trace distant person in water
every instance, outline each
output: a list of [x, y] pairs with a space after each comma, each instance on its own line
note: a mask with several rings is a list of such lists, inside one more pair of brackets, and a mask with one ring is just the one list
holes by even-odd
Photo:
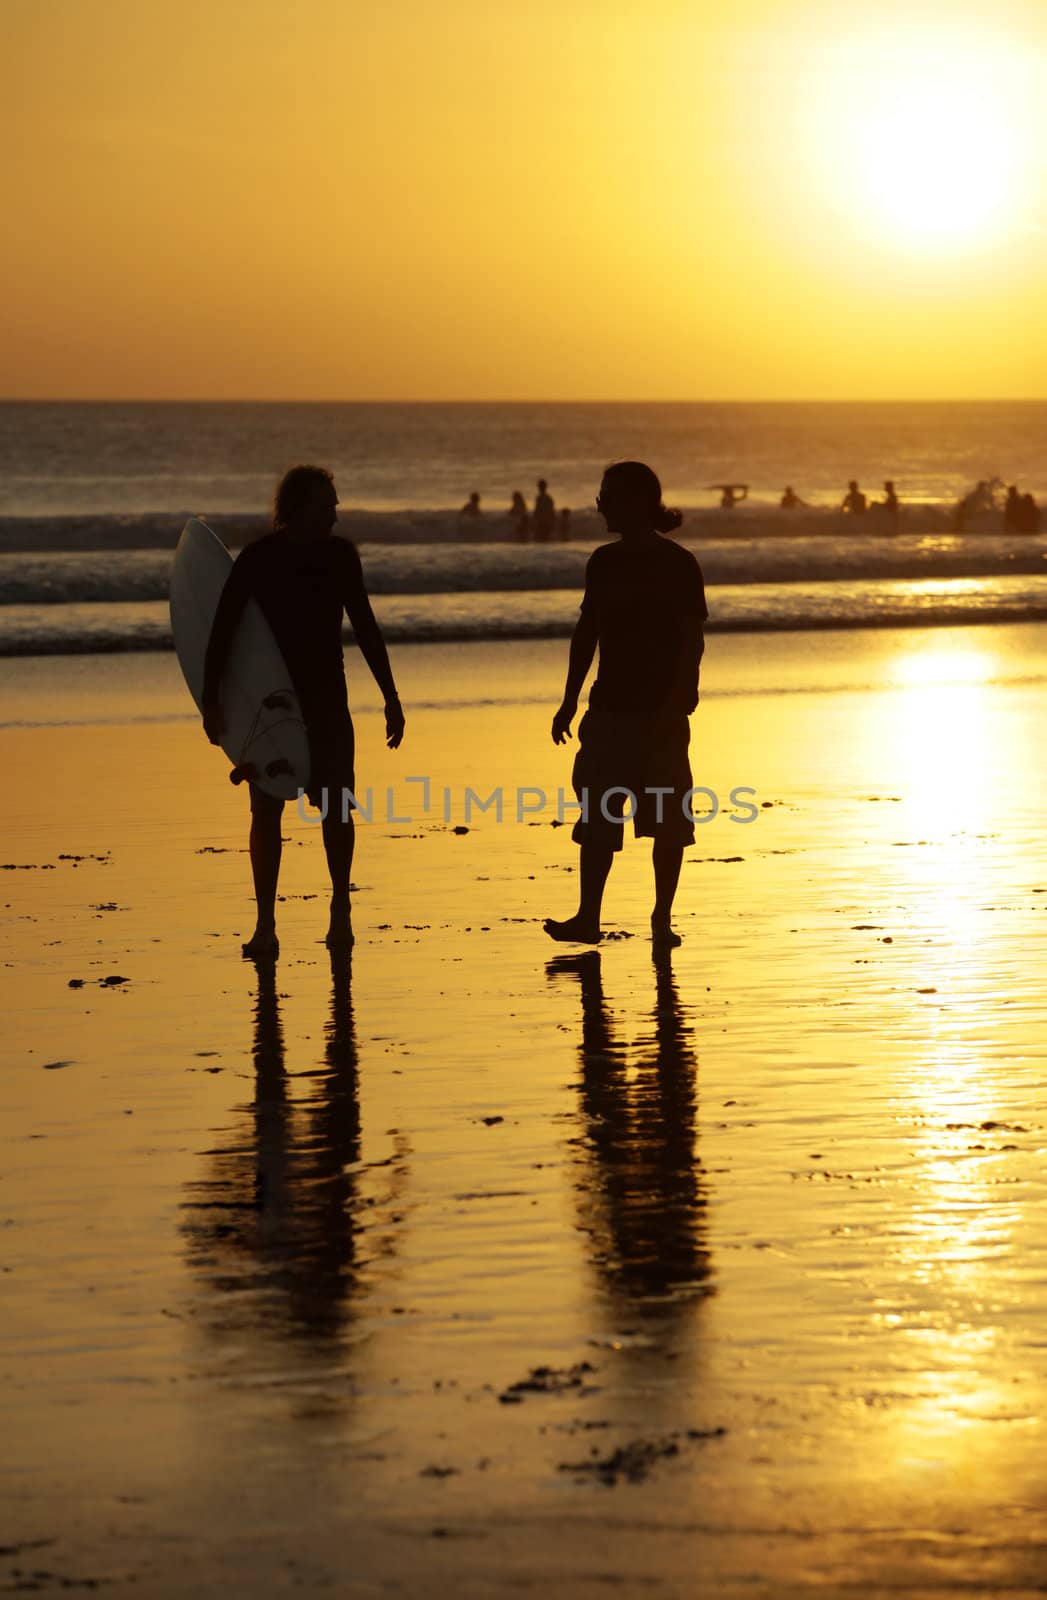
[[[358, 646], [385, 700], [386, 745], [397, 749], [403, 737], [405, 722], [382, 634], [370, 606], [356, 546], [333, 535], [339, 498], [330, 472], [317, 466], [294, 466], [275, 490], [272, 532], [243, 548], [233, 565], [218, 606], [207, 651], [203, 697], [204, 728], [215, 744], [223, 733], [222, 680], [233, 635], [248, 597], [254, 597], [272, 628], [300, 702], [310, 745], [309, 801], [325, 811], [322, 830], [331, 882], [329, 948], [352, 946], [350, 879], [355, 833], [351, 810], [343, 822], [342, 789], [355, 793], [355, 738], [348, 706], [341, 636], [343, 612], [348, 612]], [[281, 821], [284, 803], [252, 784], [249, 848], [257, 906], [257, 925], [243, 953], [254, 958], [274, 958], [280, 953], [275, 926], [275, 906], [281, 855]]]
[[722, 490], [720, 505], [722, 509], [733, 510], [736, 505], [742, 503], [748, 496], [748, 484], [725, 484], [716, 486]]
[[571, 537], [571, 512], [569, 508], [564, 507], [560, 509], [558, 528], [559, 538], [560, 542], [569, 542]]
[[547, 542], [552, 536], [555, 526], [555, 508], [553, 499], [548, 493], [546, 480], [544, 478], [537, 481], [537, 494], [534, 507], [533, 522], [534, 537], [536, 541]]
[[1004, 507], [1004, 527], [1009, 531], [1022, 534], [1034, 534], [1039, 531], [1041, 520], [1040, 509], [1031, 493], [1020, 494], [1017, 485], [1010, 485], [1008, 489]]
[[1041, 523], [1041, 511], [1032, 494], [1028, 492], [1022, 496], [1021, 532], [1035, 534], [1040, 531]]
[[788, 511], [807, 508], [807, 503], [797, 495], [791, 485], [786, 485], [780, 500], [780, 509]]
[[514, 490], [508, 511], [508, 515], [512, 520], [514, 537], [521, 542], [526, 542], [529, 536], [529, 514], [527, 505], [521, 492]]
[[473, 491], [470, 495], [466, 504], [461, 507], [459, 515], [465, 517], [476, 517], [481, 515], [481, 506], [480, 502], [481, 498], [479, 492]]
[[663, 507], [659, 480], [647, 465], [625, 461], [606, 469], [596, 507], [618, 540], [598, 547], [588, 561], [580, 618], [573, 632], [564, 697], [551, 725], [555, 744], [569, 739], [581, 689], [599, 647], [598, 674], [578, 730], [579, 746], [573, 769], [573, 786], [583, 809], [571, 835], [580, 848], [580, 895], [577, 913], [566, 921], [546, 920], [544, 929], [555, 941], [599, 942], [602, 897], [614, 854], [622, 848], [625, 822], [631, 815], [636, 836], [653, 838], [655, 901], [651, 919], [652, 939], [662, 949], [680, 944], [670, 919], [685, 846], [695, 841], [690, 809], [692, 782], [688, 756], [689, 716], [699, 702], [698, 682], [707, 613], [701, 569], [691, 552], [664, 536], [682, 523], [681, 514]]
[[1022, 531], [1023, 512], [1023, 498], [1016, 484], [1010, 484], [1007, 489], [1003, 512], [1003, 523], [1006, 530], [1018, 532]]
[[841, 509], [845, 514], [854, 515], [863, 515], [867, 509], [867, 502], [865, 494], [861, 491], [857, 480], [850, 480], [847, 493], [842, 501]]
[[884, 485], [884, 497], [882, 501], [876, 502], [876, 509], [885, 513], [896, 520], [899, 514], [899, 501], [893, 480], [885, 480]]

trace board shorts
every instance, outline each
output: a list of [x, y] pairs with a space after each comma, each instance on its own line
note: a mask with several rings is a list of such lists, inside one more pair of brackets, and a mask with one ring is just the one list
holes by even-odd
[[[622, 849], [625, 823], [633, 810], [634, 835], [682, 846], [695, 843], [694, 823], [684, 809], [693, 783], [688, 754], [690, 733], [689, 718], [683, 713], [620, 712], [589, 707], [578, 726], [579, 745], [571, 777], [578, 802], [587, 796], [587, 821], [581, 815], [571, 831], [576, 844], [601, 841], [617, 852]], [[671, 791], [657, 796], [644, 791], [654, 788]]]
[[310, 775], [306, 793], [311, 805], [319, 809], [323, 807], [323, 790], [327, 789], [327, 812], [333, 816], [341, 816], [343, 789], [355, 796], [355, 733], [349, 710], [345, 705], [319, 715], [305, 716], [310, 748]]
[[[355, 733], [348, 706], [336, 706], [317, 713], [306, 714], [305, 719], [310, 752], [310, 776], [305, 792], [310, 804], [318, 810], [324, 809], [324, 792], [326, 788], [326, 814], [337, 817], [342, 815], [342, 792], [347, 789], [355, 798]], [[264, 805], [271, 802], [269, 795], [251, 783], [252, 804]], [[355, 809], [355, 799], [349, 806]]]

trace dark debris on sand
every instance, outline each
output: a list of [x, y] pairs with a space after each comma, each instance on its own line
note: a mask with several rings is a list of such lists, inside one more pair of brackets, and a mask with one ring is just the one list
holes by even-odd
[[679, 1456], [682, 1443], [725, 1436], [727, 1430], [722, 1426], [709, 1430], [690, 1429], [680, 1433], [674, 1432], [660, 1438], [634, 1440], [601, 1457], [594, 1446], [590, 1458], [579, 1462], [560, 1463], [558, 1470], [571, 1473], [581, 1478], [594, 1479], [607, 1486], [614, 1487], [621, 1481], [636, 1483], [645, 1481], [657, 1461]]
[[567, 1369], [556, 1369], [544, 1366], [531, 1369], [527, 1377], [510, 1385], [498, 1397], [501, 1404], [519, 1404], [527, 1394], [586, 1394], [598, 1392], [596, 1386], [586, 1383], [586, 1377], [596, 1370], [587, 1360]]

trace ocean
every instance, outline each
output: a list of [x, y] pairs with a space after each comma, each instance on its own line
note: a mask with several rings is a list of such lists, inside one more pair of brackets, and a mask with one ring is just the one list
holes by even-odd
[[[233, 549], [265, 527], [274, 480], [293, 461], [316, 460], [334, 471], [343, 504], [339, 528], [358, 542], [379, 617], [391, 641], [561, 636], [573, 626], [588, 553], [607, 536], [592, 506], [603, 468], [613, 459], [645, 459], [660, 474], [667, 502], [686, 513], [678, 538], [695, 549], [707, 578], [711, 631], [843, 627], [1047, 617], [1047, 535], [1004, 533], [999, 506], [1004, 481], [1047, 501], [1047, 402], [847, 404], [484, 404], [0, 403], [0, 654], [10, 656], [170, 648], [166, 595], [171, 552], [187, 515], [202, 515]], [[514, 489], [532, 502], [539, 476], [570, 515], [566, 536], [548, 544], [519, 543], [506, 509]], [[862, 519], [843, 517], [838, 506], [852, 477], [875, 499], [892, 478], [903, 505], [897, 520], [873, 509]], [[980, 480], [996, 480], [994, 506], [956, 531], [955, 505]], [[748, 500], [724, 512], [713, 484], [749, 484]], [[782, 512], [777, 503], [786, 483], [807, 503], [803, 511]], [[456, 514], [473, 490], [482, 496], [478, 519]]]

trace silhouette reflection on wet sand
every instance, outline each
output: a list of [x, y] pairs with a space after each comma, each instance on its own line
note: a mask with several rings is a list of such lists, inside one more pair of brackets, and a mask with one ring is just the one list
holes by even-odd
[[[379, 1195], [370, 1179], [361, 1186], [361, 1123], [358, 1096], [357, 1051], [351, 992], [350, 952], [331, 949], [331, 999], [322, 1067], [310, 1074], [287, 1074], [274, 963], [256, 961], [257, 981], [253, 1043], [256, 1094], [235, 1128], [209, 1155], [210, 1174], [191, 1186], [184, 1225], [191, 1268], [220, 1298], [210, 1303], [206, 1320], [216, 1328], [301, 1338], [320, 1344], [336, 1343], [349, 1317], [361, 1272], [378, 1258], [394, 1255], [399, 1217], [396, 1207], [407, 1181], [406, 1146], [400, 1139], [393, 1160], [384, 1164]], [[361, 1249], [361, 1214], [367, 1210], [367, 1248]], [[293, 1086], [309, 1084], [307, 1099], [292, 1098]]]
[[707, 1190], [696, 1148], [696, 1057], [692, 1028], [680, 1000], [668, 953], [654, 961], [656, 992], [652, 1033], [627, 1046], [617, 1038], [603, 989], [600, 952], [590, 951], [580, 955], [553, 958], [545, 967], [549, 978], [575, 975], [580, 983], [582, 1018], [580, 1049], [582, 1133], [575, 1142], [578, 1155], [576, 1186], [582, 1228], [589, 1238], [591, 1258], [622, 1313], [661, 1318], [713, 1292], [706, 1228]]

